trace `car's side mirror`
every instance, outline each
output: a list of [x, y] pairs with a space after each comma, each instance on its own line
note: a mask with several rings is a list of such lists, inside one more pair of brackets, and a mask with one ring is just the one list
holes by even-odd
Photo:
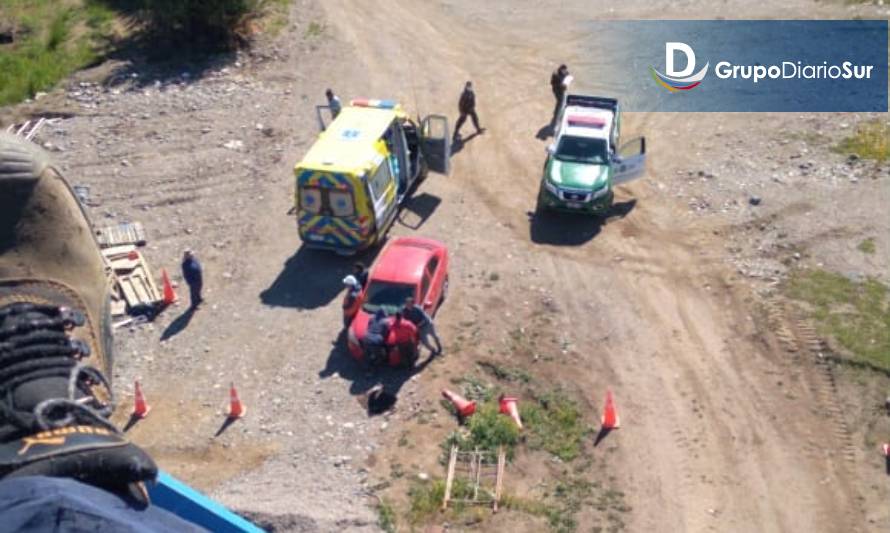
[[552, 155], [556, 152], [556, 148], [555, 144], [551, 143], [546, 148], [547, 153], [551, 155]]

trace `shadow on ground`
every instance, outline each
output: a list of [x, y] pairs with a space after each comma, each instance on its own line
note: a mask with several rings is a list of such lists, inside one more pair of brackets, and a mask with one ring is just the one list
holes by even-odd
[[530, 213], [530, 238], [534, 243], [564, 246], [579, 246], [588, 242], [598, 235], [603, 225], [613, 218], [624, 218], [633, 210], [637, 201], [633, 199], [628, 201], [614, 203], [607, 214], [603, 217], [580, 214], [547, 212]]
[[451, 147], [451, 156], [455, 155], [463, 149], [465, 145], [473, 139], [482, 134], [479, 132], [475, 132], [465, 137], [458, 136], [453, 139]]
[[398, 222], [403, 226], [410, 229], [415, 230], [419, 229], [429, 218], [441, 203], [441, 199], [437, 196], [425, 192], [416, 196], [412, 196], [405, 206], [401, 209], [398, 218]]
[[188, 325], [193, 317], [196, 310], [195, 308], [189, 307], [168, 325], [163, 332], [160, 339], [161, 341], [165, 341], [182, 332]]
[[[389, 398], [381, 401], [391, 403], [378, 411], [384, 411], [390, 407], [398, 400], [398, 396], [403, 385], [413, 377], [421, 372], [432, 362], [433, 358], [430, 354], [418, 361], [414, 368], [410, 369], [402, 367], [367, 367], [353, 358], [348, 352], [346, 331], [344, 329], [333, 342], [325, 367], [318, 374], [320, 378], [325, 379], [337, 375], [350, 382], [349, 392], [353, 395], [366, 395], [374, 389], [382, 389], [382, 395]], [[369, 409], [369, 414], [380, 414], [375, 409]], [[422, 353], [428, 352], [421, 347]]]
[[551, 121], [551, 123], [541, 127], [535, 135], [536, 139], [541, 140], [545, 140], [551, 137], [553, 137], [554, 133], [554, 125]]
[[353, 265], [359, 261], [369, 267], [382, 246], [377, 245], [365, 252], [354, 256], [340, 256], [332, 252], [301, 246], [293, 256], [286, 261], [282, 270], [270, 286], [259, 294], [263, 305], [304, 309], [315, 309], [328, 304], [343, 290], [342, 280], [346, 275], [351, 273]]
[[140, 90], [145, 87], [170, 84], [188, 84], [235, 63], [238, 59], [236, 49], [245, 47], [247, 41], [236, 32], [208, 32], [190, 28], [162, 31], [150, 22], [150, 9], [146, 9], [147, 2], [135, 0], [96, 0], [118, 13], [125, 28], [116, 37], [108, 39], [103, 45], [110, 52], [103, 58], [107, 72], [105, 84], [123, 89]]

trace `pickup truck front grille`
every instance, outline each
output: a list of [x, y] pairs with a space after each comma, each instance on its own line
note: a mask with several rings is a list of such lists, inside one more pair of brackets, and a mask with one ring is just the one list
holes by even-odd
[[589, 201], [591, 197], [591, 193], [587, 191], [573, 189], [569, 189], [559, 188], [559, 194], [560, 198], [565, 201], [576, 202], [584, 203]]

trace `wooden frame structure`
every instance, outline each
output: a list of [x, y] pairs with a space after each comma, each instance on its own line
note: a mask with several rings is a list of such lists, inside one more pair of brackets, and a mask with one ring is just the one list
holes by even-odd
[[[502, 495], [506, 460], [505, 450], [501, 446], [497, 451], [489, 450], [459, 451], [457, 446], [452, 446], [449, 458], [445, 489], [442, 506], [443, 510], [447, 509], [449, 503], [464, 503], [474, 505], [492, 505], [493, 512], [497, 512], [499, 503]], [[472, 498], [452, 498], [455, 479], [465, 480], [472, 488]]]

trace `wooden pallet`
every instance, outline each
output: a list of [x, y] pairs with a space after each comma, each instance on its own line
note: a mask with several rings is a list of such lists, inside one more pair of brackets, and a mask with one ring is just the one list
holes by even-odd
[[112, 295], [112, 314], [116, 316], [124, 314], [127, 310], [146, 305], [153, 305], [162, 300], [161, 294], [142, 255], [137, 249], [135, 245], [129, 244], [105, 248], [103, 253], [112, 269], [116, 283]]
[[96, 231], [97, 236], [97, 240], [102, 248], [106, 248], [129, 244], [141, 246], [145, 245], [147, 239], [143, 225], [139, 222], [133, 222], [131, 223], [124, 223], [113, 226], [104, 227]]
[[[492, 505], [493, 512], [497, 512], [502, 493], [505, 468], [505, 450], [501, 447], [496, 452], [489, 450], [477, 450], [470, 452], [459, 451], [456, 446], [452, 446], [449, 459], [442, 509], [447, 509], [448, 504], [452, 502], [479, 505]], [[455, 479], [464, 479], [472, 488], [472, 497], [466, 498], [452, 498]]]

